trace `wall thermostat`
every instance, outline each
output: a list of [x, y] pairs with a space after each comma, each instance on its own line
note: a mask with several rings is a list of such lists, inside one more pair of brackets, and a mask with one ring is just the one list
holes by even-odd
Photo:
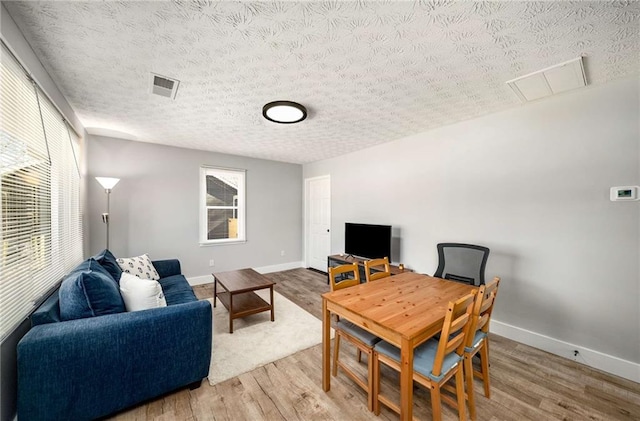
[[635, 201], [639, 200], [638, 197], [638, 192], [639, 186], [623, 186], [619, 187], [612, 187], [610, 190], [610, 201]]

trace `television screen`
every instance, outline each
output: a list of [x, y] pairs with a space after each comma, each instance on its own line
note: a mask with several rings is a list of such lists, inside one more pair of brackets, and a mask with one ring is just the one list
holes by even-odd
[[345, 254], [372, 259], [387, 257], [391, 260], [391, 226], [387, 225], [377, 225], [350, 223], [345, 223]]

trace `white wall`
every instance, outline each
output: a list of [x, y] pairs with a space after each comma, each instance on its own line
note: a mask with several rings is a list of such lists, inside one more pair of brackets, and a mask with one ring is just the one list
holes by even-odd
[[[94, 179], [95, 175], [121, 178], [111, 194], [110, 248], [117, 257], [135, 256], [146, 253], [153, 259], [180, 258], [183, 273], [188, 277], [209, 276], [213, 272], [252, 267], [300, 265], [302, 244], [302, 165], [292, 164], [95, 136], [88, 136], [89, 201], [90, 251], [94, 254], [105, 248], [105, 226], [101, 220], [101, 214], [106, 211], [106, 195], [101, 186]], [[246, 169], [247, 243], [210, 246], [199, 246], [199, 170], [201, 165]], [[215, 267], [209, 267], [209, 259], [214, 259]], [[280, 256], [283, 249], [286, 256]]]
[[597, 367], [602, 352], [617, 368], [598, 366], [619, 373], [631, 369], [630, 377], [640, 381], [640, 366], [627, 363], [640, 363], [640, 277], [639, 264], [640, 202], [609, 202], [609, 187], [640, 184], [639, 80], [629, 79], [566, 94], [477, 119], [452, 125], [341, 157], [304, 165], [304, 178], [330, 174], [332, 186], [332, 252], [343, 252], [344, 222], [391, 224], [399, 241], [393, 258], [420, 272], [433, 273], [437, 266], [437, 242], [464, 242], [485, 245], [491, 249], [486, 277], [503, 277], [494, 315], [493, 330], [512, 336], [527, 334], [531, 342], [568, 357], [573, 348], [584, 351], [578, 360]]

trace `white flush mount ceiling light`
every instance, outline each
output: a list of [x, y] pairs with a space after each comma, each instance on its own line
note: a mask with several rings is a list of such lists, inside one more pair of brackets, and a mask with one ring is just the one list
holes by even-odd
[[586, 79], [582, 57], [580, 57], [529, 74], [506, 82], [521, 100], [523, 102], [533, 101], [541, 98], [563, 92], [586, 86]]
[[307, 117], [307, 110], [303, 105], [290, 101], [274, 101], [264, 105], [262, 113], [264, 118], [275, 123], [290, 124], [301, 122]]

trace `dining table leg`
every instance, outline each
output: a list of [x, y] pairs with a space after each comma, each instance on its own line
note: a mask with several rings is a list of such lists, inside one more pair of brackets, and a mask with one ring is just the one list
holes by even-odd
[[400, 385], [400, 419], [403, 421], [412, 421], [413, 397], [413, 352], [414, 350], [412, 341], [402, 337], [401, 346], [401, 362]]
[[322, 335], [322, 382], [323, 390], [326, 392], [330, 390], [330, 330], [331, 326], [330, 319], [330, 313], [327, 307], [327, 301], [323, 296], [322, 303], [322, 328], [323, 326]]

